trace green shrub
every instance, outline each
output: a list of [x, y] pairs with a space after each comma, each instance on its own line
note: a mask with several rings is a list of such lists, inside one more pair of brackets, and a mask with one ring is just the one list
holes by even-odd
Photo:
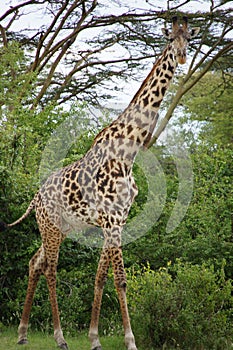
[[233, 302], [231, 294], [232, 288], [231, 281], [225, 279], [224, 273], [222, 267], [221, 273], [215, 273], [213, 267], [209, 267], [205, 265], [195, 265], [178, 263], [173, 267], [161, 269], [157, 272], [152, 271], [149, 267], [145, 268], [143, 272], [131, 272], [129, 276], [129, 289], [128, 296], [131, 312], [132, 323], [138, 344], [143, 344], [144, 348], [157, 348], [206, 349], [229, 349], [230, 339], [233, 335], [232, 322], [232, 310]]

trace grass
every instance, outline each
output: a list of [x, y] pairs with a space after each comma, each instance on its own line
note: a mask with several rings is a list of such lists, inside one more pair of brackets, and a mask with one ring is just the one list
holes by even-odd
[[[26, 345], [17, 345], [17, 329], [13, 328], [9, 328], [0, 330], [0, 350], [59, 350], [53, 338], [53, 334], [48, 334], [40, 332], [29, 332], [28, 337], [29, 343]], [[90, 350], [90, 343], [87, 334], [77, 334], [77, 337], [65, 337], [69, 347], [69, 350]], [[100, 338], [103, 350], [125, 350], [124, 341], [123, 337], [115, 336], [105, 337]]]

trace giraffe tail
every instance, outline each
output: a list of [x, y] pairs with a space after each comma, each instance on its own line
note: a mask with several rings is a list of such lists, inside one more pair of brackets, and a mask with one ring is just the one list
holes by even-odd
[[2, 232], [9, 228], [10, 228], [20, 223], [30, 214], [33, 209], [35, 209], [35, 200], [37, 196], [37, 194], [36, 194], [33, 199], [30, 203], [27, 209], [23, 215], [18, 219], [15, 222], [8, 224], [4, 222], [0, 222], [0, 232]]

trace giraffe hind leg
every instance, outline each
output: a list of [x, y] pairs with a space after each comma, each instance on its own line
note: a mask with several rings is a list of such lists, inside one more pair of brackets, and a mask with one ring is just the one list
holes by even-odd
[[26, 297], [25, 301], [22, 315], [19, 327], [18, 328], [18, 344], [27, 344], [28, 342], [27, 337], [27, 333], [30, 313], [36, 287], [43, 270], [44, 258], [44, 256], [43, 245], [42, 245], [30, 261], [29, 266], [29, 277]]
[[63, 350], [67, 350], [68, 348], [67, 344], [64, 339], [60, 324], [59, 314], [56, 295], [56, 271], [58, 256], [58, 252], [61, 240], [57, 240], [58, 244], [55, 244], [55, 250], [53, 246], [53, 253], [48, 259], [48, 254], [46, 254], [46, 250], [43, 244], [42, 245], [30, 261], [29, 266], [29, 279], [26, 297], [25, 301], [22, 315], [20, 323], [18, 330], [18, 344], [22, 345], [28, 343], [27, 337], [27, 333], [30, 313], [37, 284], [42, 273], [44, 274], [46, 278], [49, 291], [51, 307], [52, 307], [53, 318], [54, 328], [54, 336], [58, 346]]
[[47, 284], [49, 291], [49, 295], [52, 312], [53, 319], [54, 333], [54, 337], [57, 344], [59, 348], [63, 350], [67, 350], [68, 346], [64, 338], [63, 333], [61, 327], [58, 307], [56, 291], [56, 281], [57, 267], [59, 252], [60, 245], [64, 238], [58, 228], [54, 226], [48, 226], [47, 231], [42, 233], [42, 236], [44, 240], [44, 244], [46, 259], [46, 266], [43, 272], [46, 278]]
[[50, 263], [45, 272], [45, 276], [46, 278], [49, 291], [50, 302], [52, 310], [53, 319], [54, 331], [54, 337], [57, 344], [60, 349], [67, 350], [68, 346], [63, 336], [63, 333], [61, 328], [60, 321], [58, 306], [56, 292], [56, 265]]

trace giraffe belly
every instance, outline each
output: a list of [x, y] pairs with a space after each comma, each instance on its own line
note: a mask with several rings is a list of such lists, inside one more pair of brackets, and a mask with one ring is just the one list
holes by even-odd
[[76, 208], [75, 212], [72, 208], [72, 207], [62, 212], [62, 222], [63, 220], [62, 226], [64, 231], [66, 225], [70, 226], [70, 230], [81, 231], [94, 225], [94, 226], [98, 226], [98, 215], [97, 211], [92, 208], [82, 207], [81, 207], [77, 210]]

